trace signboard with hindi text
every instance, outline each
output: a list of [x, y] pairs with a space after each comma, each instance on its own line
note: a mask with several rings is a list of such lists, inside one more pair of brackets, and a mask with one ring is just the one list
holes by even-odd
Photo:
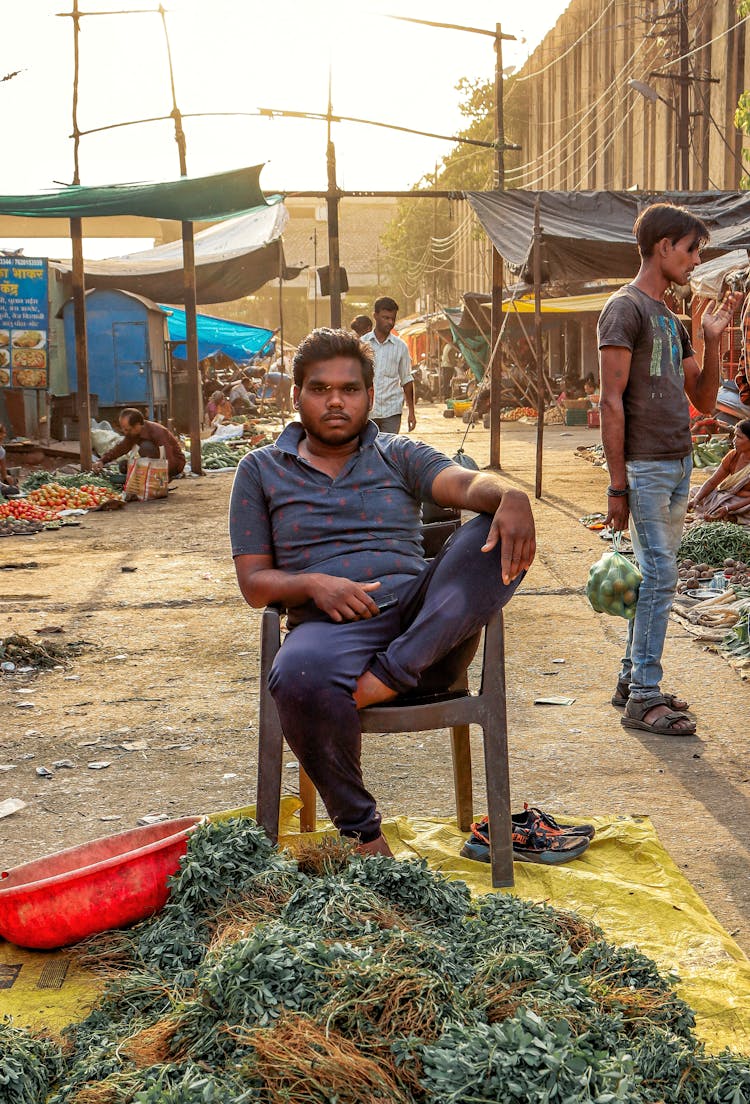
[[7, 257], [0, 255], [0, 387], [46, 389], [48, 382], [48, 344], [49, 322], [48, 289], [48, 265], [46, 259], [21, 257]]

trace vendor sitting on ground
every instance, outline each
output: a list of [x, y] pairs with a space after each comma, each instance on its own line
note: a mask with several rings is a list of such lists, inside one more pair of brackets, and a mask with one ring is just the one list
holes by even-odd
[[[102, 455], [101, 459], [93, 465], [93, 471], [99, 473], [105, 465], [124, 456], [137, 446], [141, 457], [150, 458], [159, 458], [160, 448], [164, 448], [168, 466], [169, 480], [173, 479], [182, 473], [186, 463], [179, 441], [168, 429], [157, 422], [146, 420], [140, 410], [133, 408], [124, 408], [119, 415], [120, 430], [124, 435], [123, 439]], [[122, 460], [119, 466], [124, 474], [127, 470], [127, 460]]]
[[693, 510], [697, 518], [705, 521], [728, 520], [750, 527], [750, 418], [737, 423], [734, 429], [734, 448], [725, 456], [716, 472], [691, 497], [688, 508]]
[[6, 465], [6, 451], [4, 445], [7, 431], [4, 425], [0, 422], [0, 493], [4, 498], [16, 496], [20, 493], [17, 486], [17, 480], [8, 473]]
[[205, 416], [209, 426], [214, 426], [223, 422], [230, 422], [235, 414], [231, 403], [229, 399], [222, 390], [216, 390], [212, 394], [208, 403], [207, 403]]
[[[468, 658], [461, 648], [511, 597], [535, 554], [534, 520], [526, 494], [504, 488], [496, 474], [466, 470], [426, 444], [405, 436], [380, 433], [372, 420], [374, 359], [371, 346], [346, 330], [317, 329], [303, 340], [294, 359], [294, 405], [300, 420], [289, 423], [275, 444], [251, 451], [239, 463], [230, 505], [230, 534], [239, 586], [246, 601], [256, 609], [273, 602], [287, 607], [290, 632], [275, 659], [269, 681], [285, 737], [323, 799], [333, 824], [366, 854], [392, 854], [381, 832], [381, 815], [362, 778], [360, 708], [412, 691], [445, 690], [465, 670]], [[421, 554], [421, 501], [477, 512], [477, 516], [461, 527], [428, 565]]]
[[248, 375], [244, 374], [231, 384], [228, 396], [229, 401], [235, 414], [240, 414], [250, 412], [257, 412], [257, 405], [253, 390], [252, 381]]

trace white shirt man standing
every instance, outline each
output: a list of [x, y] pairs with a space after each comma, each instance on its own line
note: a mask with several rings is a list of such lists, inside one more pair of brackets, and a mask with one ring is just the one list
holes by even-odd
[[375, 355], [374, 382], [374, 403], [371, 416], [382, 432], [399, 433], [403, 406], [405, 401], [408, 412], [408, 431], [414, 430], [416, 423], [411, 359], [407, 344], [391, 332], [394, 327], [399, 306], [391, 297], [382, 297], [375, 302], [373, 310], [375, 328], [360, 339], [372, 346]]

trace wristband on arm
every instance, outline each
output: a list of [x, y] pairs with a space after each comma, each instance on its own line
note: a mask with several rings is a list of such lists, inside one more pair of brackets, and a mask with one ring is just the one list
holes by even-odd
[[609, 486], [607, 489], [607, 497], [626, 497], [629, 492], [629, 487], [627, 486], [624, 488], [620, 489]]

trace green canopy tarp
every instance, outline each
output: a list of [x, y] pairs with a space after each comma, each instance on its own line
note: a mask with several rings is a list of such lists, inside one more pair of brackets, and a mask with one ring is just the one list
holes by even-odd
[[259, 179], [262, 166], [257, 166], [196, 178], [187, 177], [164, 183], [134, 183], [92, 187], [76, 185], [35, 195], [0, 196], [0, 214], [43, 218], [50, 217], [80, 218], [119, 215], [132, 215], [188, 222], [220, 220], [265, 204], [266, 200], [260, 188]]

